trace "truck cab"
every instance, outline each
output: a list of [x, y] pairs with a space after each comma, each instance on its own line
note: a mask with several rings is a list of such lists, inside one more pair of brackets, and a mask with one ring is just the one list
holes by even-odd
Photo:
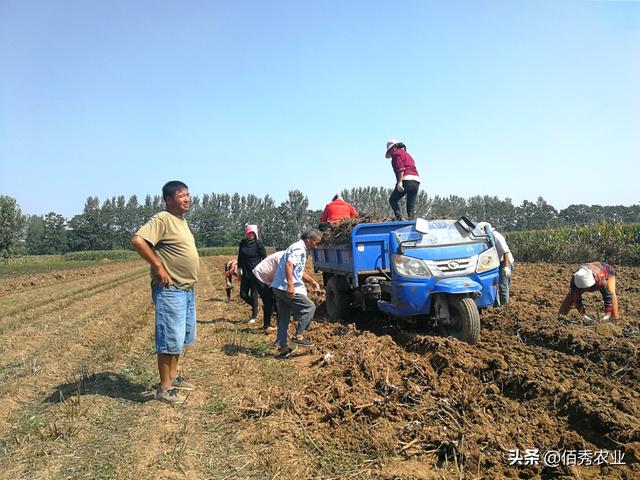
[[417, 320], [431, 319], [435, 321], [442, 334], [473, 343], [480, 337], [479, 308], [493, 305], [497, 295], [499, 261], [492, 233], [478, 228], [465, 217], [455, 220], [430, 220], [420, 219], [410, 222], [389, 222], [374, 224], [360, 224], [353, 229], [349, 245], [319, 245], [313, 254], [315, 270], [322, 272], [325, 284], [327, 313], [334, 319], [344, 318], [354, 308], [366, 310], [375, 308], [393, 317], [413, 317]]

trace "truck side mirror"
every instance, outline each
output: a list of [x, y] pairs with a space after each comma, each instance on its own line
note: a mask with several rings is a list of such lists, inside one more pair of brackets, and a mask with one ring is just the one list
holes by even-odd
[[472, 232], [476, 227], [476, 225], [467, 218], [465, 216], [461, 216], [457, 221], [456, 223], [467, 232]]

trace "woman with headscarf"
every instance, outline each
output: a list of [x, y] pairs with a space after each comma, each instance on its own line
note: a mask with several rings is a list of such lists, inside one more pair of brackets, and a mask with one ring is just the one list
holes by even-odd
[[245, 228], [245, 238], [240, 242], [237, 261], [242, 273], [240, 284], [240, 296], [252, 309], [252, 316], [248, 323], [252, 324], [256, 322], [258, 312], [259, 298], [257, 284], [257, 280], [253, 274], [253, 270], [263, 259], [267, 257], [266, 250], [262, 242], [258, 240], [258, 229], [256, 225], [247, 225]]

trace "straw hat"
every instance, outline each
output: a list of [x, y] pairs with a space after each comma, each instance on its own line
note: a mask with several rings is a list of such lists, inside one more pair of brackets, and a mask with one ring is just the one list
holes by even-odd
[[394, 139], [390, 139], [386, 144], [386, 151], [385, 158], [390, 158], [391, 156], [390, 152], [389, 150], [397, 144], [402, 143], [398, 140]]

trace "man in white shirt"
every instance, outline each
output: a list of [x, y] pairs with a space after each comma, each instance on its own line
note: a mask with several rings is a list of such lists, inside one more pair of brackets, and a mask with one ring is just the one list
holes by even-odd
[[506, 305], [509, 301], [511, 279], [514, 262], [514, 258], [506, 241], [503, 235], [496, 230], [493, 230], [495, 245], [500, 260], [499, 279], [499, 289], [498, 296], [500, 305]]
[[307, 292], [304, 282], [311, 283], [314, 289], [319, 289], [319, 284], [309, 275], [305, 272], [305, 268], [308, 251], [315, 249], [321, 238], [321, 233], [315, 229], [310, 229], [302, 233], [300, 240], [288, 247], [280, 261], [272, 283], [272, 289], [277, 302], [278, 312], [278, 321], [277, 342], [280, 352], [279, 359], [287, 358], [296, 348], [288, 348], [288, 329], [291, 313], [298, 319], [298, 326], [292, 341], [295, 345], [310, 347], [314, 345], [311, 340], [303, 338], [303, 333], [311, 321], [315, 312], [316, 306], [307, 296]]

